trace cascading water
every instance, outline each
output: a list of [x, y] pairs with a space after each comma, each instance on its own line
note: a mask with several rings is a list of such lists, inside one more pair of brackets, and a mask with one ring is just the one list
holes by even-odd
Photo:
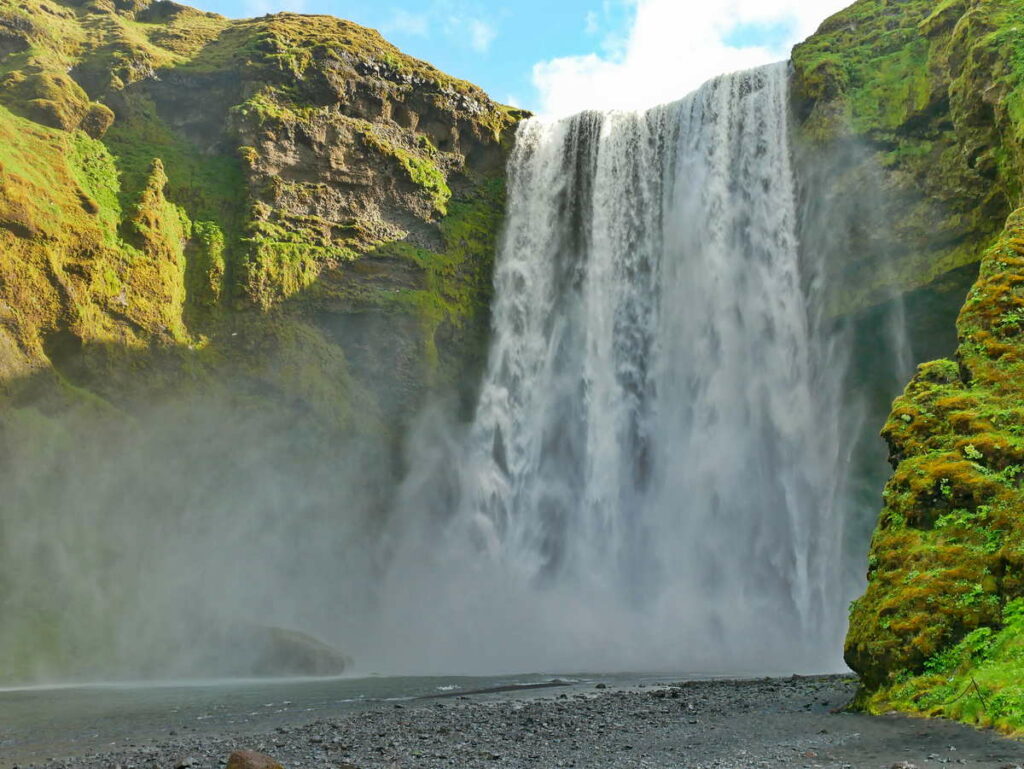
[[844, 390], [871, 389], [845, 379], [848, 340], [823, 318], [831, 221], [827, 196], [804, 195], [800, 216], [787, 132], [788, 70], [784, 64], [717, 79], [680, 102], [641, 113], [589, 113], [557, 122], [530, 120], [521, 126], [510, 164], [507, 228], [496, 268], [491, 354], [472, 423], [458, 428], [442, 410], [429, 411], [407, 440], [408, 474], [392, 500], [385, 447], [368, 440], [322, 451], [301, 430], [276, 418], [259, 419], [230, 400], [155, 404], [143, 426], [124, 425], [100, 413], [41, 432], [30, 417], [4, 424], [5, 503], [0, 509], [0, 610], [19, 621], [0, 623], [0, 652], [11, 661], [0, 682], [248, 675], [294, 669], [276, 659], [309, 653], [305, 632], [350, 654], [361, 672], [424, 674], [652, 670], [781, 673], [839, 669], [846, 601], [860, 589], [861, 562], [881, 483], [873, 474], [854, 501], [845, 477], [849, 454], [872, 472], [885, 465], [866, 436], [882, 422], [889, 386], [878, 361], [865, 369], [880, 402], [861, 411]]
[[[528, 121], [521, 129], [511, 162], [507, 232], [497, 268], [492, 348], [475, 419], [460, 457], [457, 510], [442, 536], [445, 552], [417, 578], [400, 569], [387, 596], [405, 620], [424, 602], [436, 608], [437, 628], [416, 633], [418, 644], [436, 640], [426, 655], [445, 665], [473, 662], [484, 668], [630, 666], [772, 671], [837, 668], [848, 587], [842, 583], [843, 518], [836, 500], [843, 474], [837, 415], [842, 371], [817, 323], [817, 282], [799, 259], [795, 187], [787, 129], [787, 66], [782, 64], [715, 80], [687, 99], [643, 113], [588, 113], [560, 122]], [[451, 576], [432, 598], [421, 587], [446, 569]], [[417, 486], [409, 510], [423, 500]], [[443, 606], [459, 605], [457, 618]]]

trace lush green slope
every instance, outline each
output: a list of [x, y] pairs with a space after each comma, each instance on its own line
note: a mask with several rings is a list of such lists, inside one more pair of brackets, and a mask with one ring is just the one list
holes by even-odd
[[884, 431], [894, 472], [884, 491], [884, 508], [872, 542], [866, 594], [853, 604], [845, 658], [862, 677], [861, 703], [875, 710], [899, 709], [959, 718], [1012, 731], [1024, 731], [1021, 602], [1024, 597], [1024, 496], [1021, 485], [1024, 462], [1024, 215], [1019, 208], [1024, 167], [1024, 4], [1018, 0], [945, 0], [941, 2], [862, 0], [831, 19], [795, 53], [797, 107], [805, 150], [812, 159], [847, 152], [826, 194], [855, 199], [859, 185], [881, 196], [881, 210], [854, 208], [860, 224], [842, 231], [850, 246], [835, 272], [845, 280], [836, 307], [858, 307], [871, 295], [917, 287], [982, 256], [980, 274], [958, 320], [959, 345], [954, 358], [925, 364], [894, 406]]
[[[223, 358], [251, 359], [236, 335], [255, 326], [296, 355], [310, 355], [307, 371], [326, 362], [316, 355], [345, 356], [338, 325], [354, 317], [361, 330], [403, 326], [394, 343], [406, 347], [398, 372], [408, 390], [395, 407], [408, 412], [421, 389], [477, 352], [486, 314], [490, 268], [502, 200], [502, 156], [518, 114], [494, 104], [479, 90], [400, 53], [373, 32], [334, 18], [284, 15], [234, 22], [168, 2], [123, 4], [1, 0], [0, 7], [0, 266], [0, 300], [8, 318], [0, 329], [0, 367], [8, 390], [23, 376], [50, 369], [115, 403], [113, 360], [128, 350], [150, 352], [192, 372], [214, 370]], [[345, 411], [351, 388], [340, 381], [306, 385], [329, 390], [330, 413]]]

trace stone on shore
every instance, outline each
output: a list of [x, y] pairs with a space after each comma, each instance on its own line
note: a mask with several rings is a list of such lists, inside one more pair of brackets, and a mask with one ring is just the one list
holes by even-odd
[[240, 750], [232, 753], [228, 759], [227, 769], [284, 769], [281, 764], [271, 757], [264, 754], [249, 750]]

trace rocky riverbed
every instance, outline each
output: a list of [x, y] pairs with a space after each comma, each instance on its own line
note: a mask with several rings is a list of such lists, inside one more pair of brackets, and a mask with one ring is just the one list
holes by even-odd
[[845, 769], [960, 767], [994, 769], [1024, 767], [1024, 744], [947, 722], [915, 720], [899, 716], [872, 717], [839, 711], [854, 694], [855, 682], [849, 677], [792, 678], [749, 681], [709, 681], [657, 686], [622, 686], [587, 683], [537, 690], [453, 696], [384, 704], [306, 723], [280, 726], [266, 733], [187, 736], [171, 729], [165, 739], [146, 745], [126, 745], [110, 752], [41, 764], [50, 769], [221, 769], [234, 749], [251, 749], [271, 755], [289, 769], [338, 769], [347, 765], [361, 769], [547, 767], [722, 769], [793, 767]]

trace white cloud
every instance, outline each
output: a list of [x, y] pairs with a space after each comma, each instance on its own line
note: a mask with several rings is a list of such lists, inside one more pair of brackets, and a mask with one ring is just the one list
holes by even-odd
[[420, 37], [426, 37], [429, 33], [429, 20], [426, 14], [416, 14], [400, 9], [396, 9], [390, 18], [382, 27], [383, 31], [387, 34], [403, 34]]
[[[586, 109], [638, 109], [678, 99], [716, 75], [757, 66], [786, 58], [792, 45], [810, 35], [825, 18], [850, 4], [849, 0], [621, 0], [636, 5], [633, 25], [624, 44], [618, 51], [555, 59], [537, 64], [532, 77], [539, 94], [540, 112], [547, 115], [566, 115]], [[758, 40], [757, 30], [761, 27], [775, 31]]]
[[[399, 35], [419, 37], [427, 37], [440, 33], [454, 45], [471, 49], [479, 53], [486, 53], [497, 36], [497, 29], [492, 23], [474, 13], [475, 6], [458, 0], [433, 0], [426, 11], [415, 13], [402, 9], [395, 9], [387, 21], [381, 27], [385, 35]], [[269, 0], [247, 0], [251, 2], [266, 2]], [[295, 2], [304, 2], [307, 0], [285, 0]]]
[[487, 22], [480, 19], [468, 19], [464, 21], [470, 45], [477, 53], [484, 53], [488, 51], [497, 34], [495, 28]]

